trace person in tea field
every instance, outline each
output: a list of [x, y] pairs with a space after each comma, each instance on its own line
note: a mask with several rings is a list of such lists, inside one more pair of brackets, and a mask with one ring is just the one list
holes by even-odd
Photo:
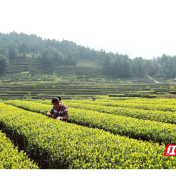
[[66, 105], [62, 104], [61, 100], [60, 102], [61, 98], [60, 96], [60, 98], [56, 97], [52, 99], [53, 109], [52, 107], [51, 111], [47, 113], [47, 116], [52, 116], [54, 113], [54, 117], [56, 120], [60, 120], [67, 121], [68, 119], [68, 109]]
[[97, 100], [96, 99], [95, 96], [92, 100], [93, 101]]

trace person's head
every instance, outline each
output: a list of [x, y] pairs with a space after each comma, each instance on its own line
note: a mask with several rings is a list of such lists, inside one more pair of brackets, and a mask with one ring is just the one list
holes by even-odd
[[58, 106], [60, 101], [59, 102], [59, 98], [55, 97], [52, 99], [52, 103], [54, 106]]

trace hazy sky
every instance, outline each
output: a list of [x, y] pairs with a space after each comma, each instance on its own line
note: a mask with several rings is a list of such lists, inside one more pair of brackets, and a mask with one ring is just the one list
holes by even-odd
[[0, 0], [0, 33], [8, 33], [14, 31], [18, 33], [35, 34], [43, 38], [55, 39], [60, 41], [63, 39], [73, 41], [74, 43], [98, 50], [102, 49], [108, 52], [123, 54], [127, 54], [130, 58], [141, 57], [145, 59], [151, 59], [154, 57], [160, 56], [164, 54], [172, 56], [176, 55], [176, 24], [175, 20], [176, 14], [176, 0]]

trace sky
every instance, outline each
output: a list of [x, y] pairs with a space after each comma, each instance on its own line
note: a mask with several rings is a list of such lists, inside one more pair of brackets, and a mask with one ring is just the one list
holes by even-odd
[[78, 45], [81, 45], [99, 51], [102, 49], [106, 52], [110, 52], [128, 55], [132, 60], [136, 57], [142, 57], [145, 59], [151, 59], [162, 56], [164, 54], [171, 56], [176, 56], [176, 50], [175, 46], [176, 40], [176, 33], [175, 10], [176, 0], [0, 0], [0, 33], [9, 33], [13, 31], [18, 32], [16, 33], [34, 34], [45, 39], [54, 39], [59, 41], [66, 40], [72, 41]]

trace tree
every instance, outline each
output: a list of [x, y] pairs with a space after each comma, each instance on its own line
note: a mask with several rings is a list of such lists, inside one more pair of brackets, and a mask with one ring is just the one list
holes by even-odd
[[151, 60], [147, 60], [146, 59], [145, 64], [146, 75], [153, 76], [154, 76], [155, 72], [155, 67], [154, 69], [153, 61]]
[[0, 74], [1, 74], [5, 73], [8, 69], [9, 67], [9, 63], [7, 59], [4, 55], [0, 54]]
[[41, 59], [40, 57], [42, 65], [44, 68], [51, 67], [49, 68], [55, 67], [55, 63], [52, 59], [52, 54], [50, 54], [49, 51], [48, 53], [46, 49], [42, 54], [42, 55]]
[[26, 52], [23, 52], [23, 59], [24, 59], [28, 58], [26, 56]]
[[9, 59], [9, 55], [7, 45], [2, 45], [4, 46], [0, 46], [0, 54], [4, 55], [7, 59], [8, 61]]
[[65, 65], [73, 66], [76, 65], [76, 60], [75, 60], [73, 55], [71, 54], [70, 54], [66, 55], [66, 56], [63, 63]]
[[10, 42], [10, 44], [8, 46], [9, 56], [9, 60], [12, 60], [17, 58], [18, 54], [18, 45], [16, 43], [12, 42]]
[[137, 68], [134, 62], [132, 60], [131, 64], [132, 70], [132, 76], [136, 76], [137, 74]]
[[144, 59], [141, 57], [137, 57], [139, 58], [135, 57], [137, 58], [133, 59], [133, 61], [135, 65], [136, 72], [136, 76], [137, 76], [141, 77], [146, 75], [145, 67], [144, 63], [145, 65]]
[[125, 77], [133, 76], [140, 77], [148, 75], [153, 76], [158, 76], [172, 78], [176, 78], [176, 56], [172, 57], [165, 54], [152, 60], [147, 60], [140, 57], [134, 59], [130, 59], [128, 55], [123, 55], [116, 52], [116, 54], [111, 52], [107, 53], [102, 49], [99, 51], [75, 44], [74, 42], [65, 40], [60, 41], [47, 39], [44, 40], [40, 37], [34, 34], [29, 35], [21, 33], [12, 32], [8, 34], [4, 34], [0, 33], [0, 53], [4, 57], [1, 56], [1, 73], [3, 73], [9, 68], [3, 65], [8, 65], [8, 63], [17, 58], [19, 60], [26, 57], [31, 55], [34, 66], [39, 60], [40, 65], [36, 67], [44, 69], [51, 68], [62, 65], [66, 65], [73, 66], [79, 61], [88, 60], [98, 63], [101, 68], [102, 72], [107, 75], [118, 78]]
[[47, 66], [51, 67], [49, 68], [57, 66], [62, 64], [63, 60], [62, 62], [63, 58], [63, 54], [56, 49], [54, 48], [46, 48], [48, 49], [44, 49], [44, 51], [43, 51], [41, 56], [40, 59], [43, 67], [49, 67]]
[[171, 74], [171, 75], [174, 79], [176, 76], [176, 56], [175, 56], [173, 57], [172, 58], [172, 69], [170, 70]]
[[123, 73], [125, 74], [122, 76], [128, 78], [132, 76], [132, 68], [130, 62], [130, 60], [124, 59], [123, 62], [123, 66], [124, 72]]
[[110, 72], [110, 63], [112, 59], [113, 58], [109, 55], [104, 55], [103, 58], [103, 72], [107, 74], [111, 73]]
[[114, 59], [111, 60], [110, 67], [110, 72], [111, 76], [116, 77], [124, 77], [124, 70], [123, 57], [119, 55], [118, 56], [116, 55]]

